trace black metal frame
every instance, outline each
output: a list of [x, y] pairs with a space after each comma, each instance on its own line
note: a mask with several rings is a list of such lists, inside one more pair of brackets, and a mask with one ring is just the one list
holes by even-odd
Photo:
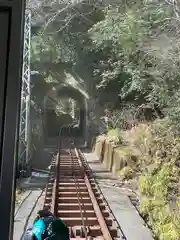
[[9, 240], [13, 239], [13, 228], [14, 212], [15, 180], [17, 156], [19, 128], [20, 93], [21, 88], [22, 56], [24, 22], [25, 0], [0, 0], [0, 52], [1, 56], [0, 65], [0, 219], [1, 217], [0, 226], [0, 239], [5, 240]]

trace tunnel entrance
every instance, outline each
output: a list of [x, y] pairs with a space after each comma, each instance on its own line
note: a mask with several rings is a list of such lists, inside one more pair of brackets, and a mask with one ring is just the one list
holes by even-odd
[[77, 89], [71, 86], [65, 84], [49, 91], [45, 98], [44, 103], [44, 131], [47, 138], [49, 137], [51, 138], [59, 136], [61, 129], [61, 133], [64, 136], [71, 134], [76, 137], [86, 137], [87, 127], [87, 100], [85, 96]]

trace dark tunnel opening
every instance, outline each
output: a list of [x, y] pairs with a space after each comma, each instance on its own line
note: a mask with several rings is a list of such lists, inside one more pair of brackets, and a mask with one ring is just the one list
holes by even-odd
[[[79, 90], [74, 88], [70, 86], [61, 86], [54, 95], [52, 94], [47, 95], [44, 108], [44, 131], [46, 138], [58, 137], [61, 129], [61, 134], [66, 135], [70, 134], [73, 136], [86, 138], [87, 126], [87, 100], [83, 94]], [[71, 109], [73, 105], [75, 109]], [[68, 105], [72, 105], [69, 108]], [[66, 104], [63, 105], [64, 101]]]

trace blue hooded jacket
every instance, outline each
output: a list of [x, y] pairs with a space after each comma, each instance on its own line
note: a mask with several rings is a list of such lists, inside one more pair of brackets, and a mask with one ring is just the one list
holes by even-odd
[[42, 236], [44, 233], [46, 229], [46, 227], [45, 223], [43, 219], [38, 219], [34, 224], [32, 229], [32, 233], [36, 236], [37, 240], [42, 240]]
[[52, 240], [60, 240], [58, 239], [65, 240], [69, 240], [69, 232], [68, 228], [64, 223], [62, 220], [52, 216], [48, 216], [50, 217], [40, 218], [39, 218], [35, 220], [32, 228], [27, 231], [25, 236], [24, 240], [31, 240], [33, 239], [32, 236], [35, 236], [37, 240], [43, 240], [41, 239]]

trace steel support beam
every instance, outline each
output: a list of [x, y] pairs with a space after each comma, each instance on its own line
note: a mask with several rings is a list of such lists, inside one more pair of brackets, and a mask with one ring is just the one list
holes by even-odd
[[0, 72], [0, 204], [0, 212], [1, 216], [0, 231], [0, 239], [5, 240], [12, 240], [13, 238], [14, 203], [15, 191], [15, 177], [17, 157], [19, 128], [20, 93], [21, 89], [21, 74], [22, 70], [21, 67], [22, 61], [23, 25], [25, 1], [21, 0], [0, 0], [0, 33], [1, 31], [0, 42], [1, 63]]
[[20, 120], [19, 147], [19, 163], [21, 163], [24, 168], [24, 169], [21, 170], [25, 170], [25, 169], [25, 165], [28, 164], [30, 156], [29, 152], [30, 146], [29, 147], [30, 133], [30, 89], [30, 59], [30, 51], [31, 31], [31, 14], [30, 10], [26, 10], [25, 15], [24, 35], [24, 39], [23, 60], [22, 80], [21, 101], [21, 105]]

